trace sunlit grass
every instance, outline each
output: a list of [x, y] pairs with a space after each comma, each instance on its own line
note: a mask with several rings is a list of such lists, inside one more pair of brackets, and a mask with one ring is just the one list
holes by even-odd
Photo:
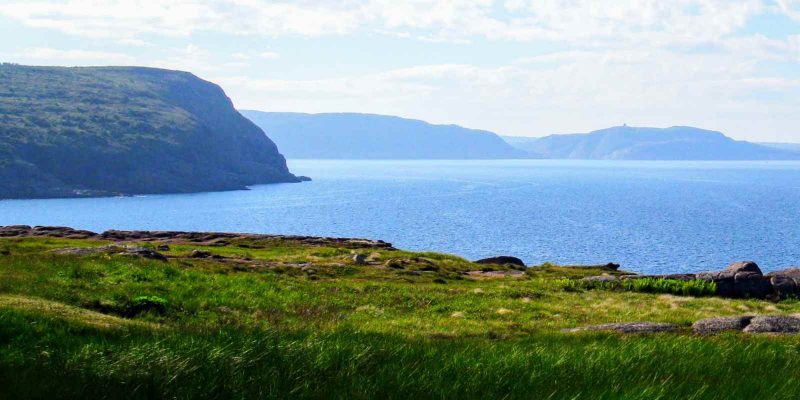
[[[11, 398], [36, 398], [58, 391], [63, 397], [192, 398], [680, 398], [791, 398], [800, 388], [797, 377], [799, 340], [793, 337], [758, 337], [735, 334], [712, 337], [693, 336], [688, 328], [694, 320], [713, 316], [800, 312], [800, 303], [685, 296], [670, 283], [645, 282], [629, 287], [587, 287], [578, 279], [591, 275], [621, 273], [598, 268], [534, 267], [521, 276], [479, 280], [460, 272], [487, 268], [450, 255], [393, 251], [365, 251], [373, 265], [355, 265], [350, 256], [355, 250], [270, 243], [249, 243], [251, 247], [171, 245], [169, 263], [104, 254], [81, 257], [58, 255], [47, 250], [58, 247], [97, 245], [91, 241], [29, 239], [0, 241], [11, 255], [0, 256], [0, 382]], [[684, 327], [680, 333], [625, 337], [606, 333], [565, 334], [564, 329], [591, 324], [630, 321], [672, 322]], [[185, 258], [198, 247], [230, 259], [222, 260]], [[384, 265], [391, 259], [416, 259], [397, 269]], [[242, 267], [244, 261], [255, 261], [258, 267]]]

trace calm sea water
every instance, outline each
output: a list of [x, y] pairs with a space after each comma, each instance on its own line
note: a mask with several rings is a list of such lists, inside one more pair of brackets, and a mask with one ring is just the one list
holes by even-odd
[[311, 183], [254, 186], [252, 190], [181, 195], [157, 195], [117, 198], [0, 201], [0, 224], [62, 225], [93, 230], [126, 229], [226, 231], [380, 238], [406, 249], [443, 251], [474, 258], [504, 254], [515, 255], [534, 265], [547, 261], [568, 264], [619, 262], [627, 269], [647, 273], [696, 271], [720, 268], [735, 260], [753, 259], [766, 271], [800, 264], [800, 163], [784, 162], [617, 162], [595, 161], [345, 161], [289, 160], [293, 172], [315, 178]]

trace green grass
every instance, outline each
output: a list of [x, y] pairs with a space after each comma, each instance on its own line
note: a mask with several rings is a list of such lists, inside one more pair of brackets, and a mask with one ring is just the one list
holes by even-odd
[[[708, 287], [657, 281], [626, 281], [618, 287], [581, 286], [580, 276], [618, 273], [601, 268], [535, 267], [520, 277], [487, 279], [465, 276], [460, 272], [486, 268], [449, 255], [380, 250], [368, 253], [374, 265], [357, 266], [350, 259], [353, 250], [292, 245], [278, 242], [203, 248], [232, 259], [225, 261], [182, 258], [197, 246], [172, 244], [169, 263], [116, 256], [98, 255], [80, 257], [52, 254], [51, 248], [94, 245], [98, 242], [42, 239], [2, 240], [0, 246], [11, 253], [0, 258], [0, 398], [400, 398], [594, 398], [676, 399], [795, 398], [800, 388], [800, 338], [731, 334], [709, 337], [694, 336], [687, 329], [694, 320], [712, 316], [800, 312], [800, 303], [685, 296], [674, 293], [707, 294]], [[677, 334], [630, 336], [596, 332], [574, 334], [562, 330], [589, 324], [628, 321], [673, 322], [685, 327]], [[383, 266], [396, 259], [417, 259], [398, 269]]]
[[630, 279], [611, 281], [581, 281], [571, 280], [566, 283], [567, 286], [574, 289], [594, 289], [621, 290], [648, 293], [662, 293], [686, 296], [713, 296], [716, 292], [716, 283], [711, 281], [699, 280], [684, 280], [649, 278], [641, 278], [637, 279]]

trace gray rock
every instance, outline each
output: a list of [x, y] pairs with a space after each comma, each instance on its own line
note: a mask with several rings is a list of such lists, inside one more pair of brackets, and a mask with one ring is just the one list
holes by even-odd
[[720, 333], [726, 331], [741, 331], [750, 324], [751, 320], [755, 317], [751, 316], [737, 316], [735, 317], [723, 317], [709, 318], [697, 321], [692, 326], [693, 331], [698, 334], [704, 335]]
[[87, 256], [86, 255], [105, 253], [108, 254], [114, 254], [152, 259], [163, 261], [167, 261], [167, 257], [160, 253], [154, 250], [140, 246], [130, 245], [108, 245], [108, 246], [77, 248], [66, 248], [54, 250], [54, 253], [65, 255]]
[[162, 261], [167, 261], [167, 257], [160, 253], [154, 250], [140, 246], [124, 246], [124, 251], [120, 254], [129, 256], [133, 256], [157, 260]]
[[716, 283], [717, 287], [716, 295], [727, 297], [741, 297], [764, 298], [772, 293], [772, 286], [769, 278], [764, 277], [760, 269], [756, 263], [751, 261], [733, 263], [724, 270], [716, 272], [706, 272], [697, 274], [697, 279], [710, 280]]
[[641, 322], [635, 322], [631, 323], [617, 323], [594, 325], [572, 329], [568, 330], [571, 332], [594, 331], [613, 331], [621, 333], [632, 334], [654, 333], [665, 332], [675, 332], [679, 330], [679, 326], [675, 324], [667, 323]]
[[359, 265], [365, 265], [366, 263], [366, 256], [362, 254], [357, 253], [352, 256], [352, 260], [354, 264]]
[[778, 298], [785, 298], [791, 296], [800, 296], [800, 268], [794, 267], [772, 272], [766, 275], [769, 279], [775, 294]]
[[190, 257], [193, 258], [210, 258], [214, 255], [210, 252], [205, 250], [195, 249], [190, 253]]
[[744, 332], [753, 333], [796, 333], [800, 332], [800, 318], [792, 316], [779, 315], [754, 316], [748, 326], [743, 329]]
[[513, 265], [525, 267], [525, 263], [520, 259], [516, 257], [510, 256], [499, 256], [495, 257], [486, 258], [474, 261], [474, 263], [481, 264], [509, 265]]
[[159, 251], [168, 251], [171, 249], [169, 245], [167, 244], [160, 244], [155, 248]]

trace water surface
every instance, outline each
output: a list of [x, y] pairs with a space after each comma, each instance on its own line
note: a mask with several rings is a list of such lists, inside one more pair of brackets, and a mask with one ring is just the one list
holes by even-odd
[[648, 162], [507, 160], [497, 161], [369, 161], [289, 160], [293, 173], [311, 176], [315, 181], [297, 184], [260, 185], [246, 191], [88, 199], [0, 200], [0, 224], [62, 225], [93, 230], [126, 229], [229, 231], [379, 238], [406, 249], [443, 251], [474, 258], [503, 254], [518, 255], [531, 265], [547, 261], [566, 264], [619, 262], [624, 268], [647, 273], [696, 271], [720, 268], [735, 260], [754, 259], [766, 270], [800, 264], [800, 162]]

